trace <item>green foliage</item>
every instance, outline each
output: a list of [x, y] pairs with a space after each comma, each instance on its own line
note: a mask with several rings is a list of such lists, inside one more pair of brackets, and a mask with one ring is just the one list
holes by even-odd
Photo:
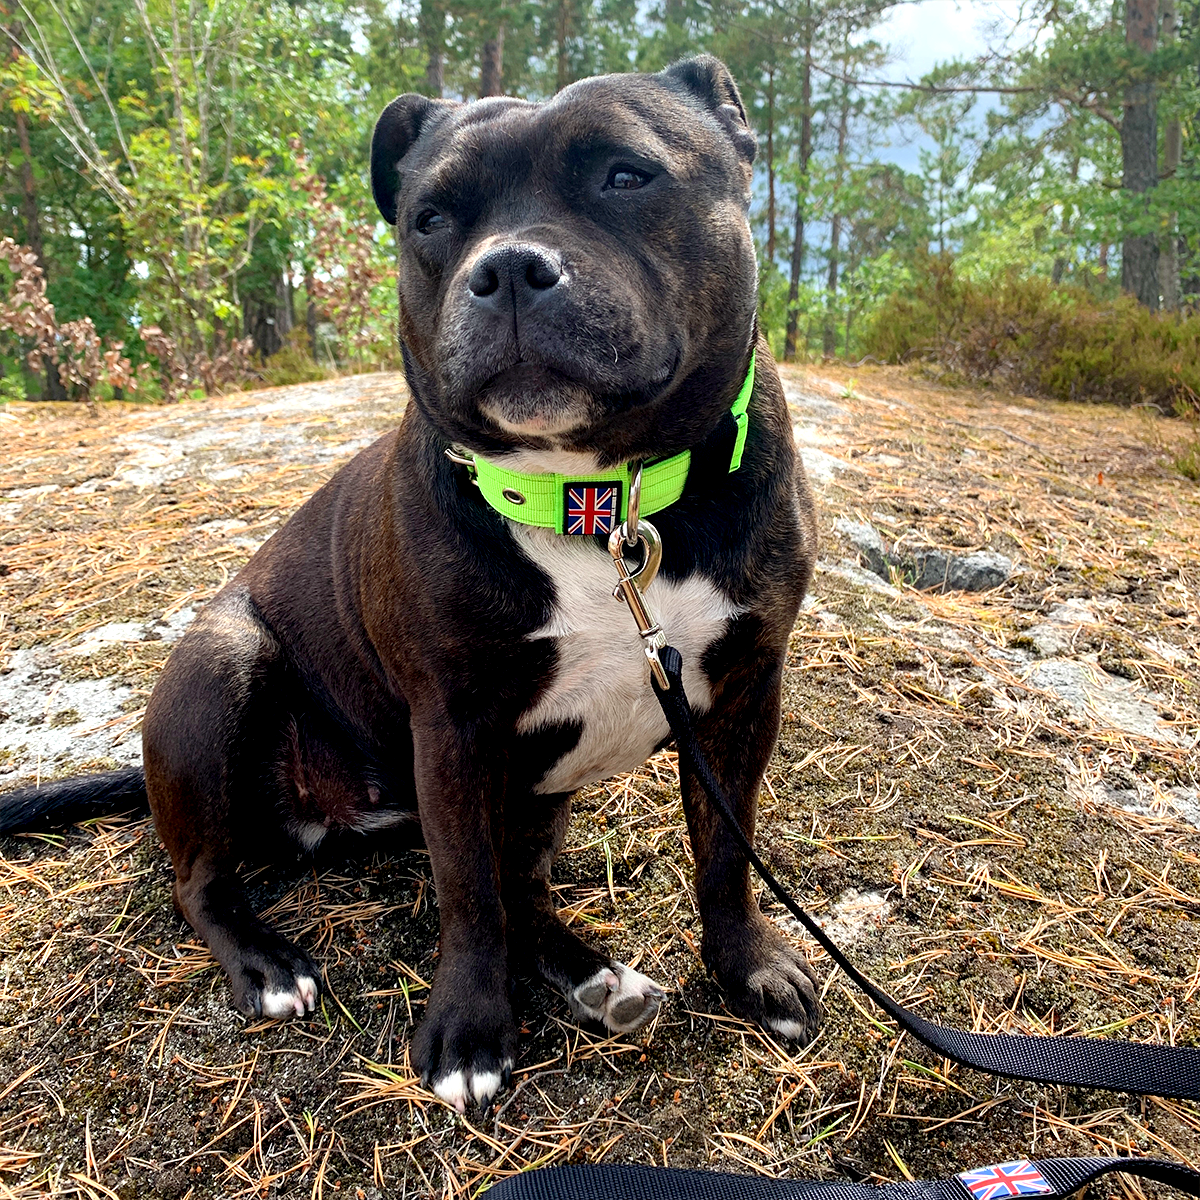
[[262, 384], [270, 387], [318, 381], [329, 378], [331, 374], [329, 369], [316, 361], [308, 350], [306, 337], [298, 329], [292, 335], [282, 349], [270, 357], [256, 373]]
[[0, 379], [0, 405], [27, 400], [27, 395], [23, 381], [11, 375], [2, 375]]
[[1194, 482], [1200, 482], [1200, 438], [1196, 438], [1181, 454], [1177, 455], [1174, 461], [1175, 468], [1180, 474]]
[[962, 379], [1065, 400], [1154, 405], [1166, 412], [1200, 412], [1200, 314], [1188, 317], [1151, 313], [1126, 296], [1101, 301], [1080, 288], [1056, 288], [1044, 279], [1009, 274], [982, 281], [957, 278], [949, 257], [928, 258], [909, 291], [893, 295], [874, 315], [865, 339], [870, 354], [895, 363], [919, 358], [936, 364]]
[[[21, 0], [23, 31], [0, 58], [0, 236], [43, 249], [46, 297], [64, 325], [89, 319], [95, 335], [159, 377], [137, 376], [166, 396], [235, 383], [253, 336], [256, 370], [275, 380], [397, 363], [393, 242], [372, 208], [365, 164], [373, 120], [390, 98], [410, 89], [468, 101], [479, 92], [483, 47], [501, 43], [504, 93], [542, 100], [573, 79], [600, 72], [659, 68], [686, 54], [709, 50], [727, 60], [759, 139], [750, 220], [760, 250], [760, 325], [780, 355], [792, 325], [798, 357], [818, 350], [858, 358], [880, 334], [876, 314], [910, 298], [914, 328], [931, 319], [919, 304], [934, 252], [954, 257], [955, 288], [1025, 277], [1084, 287], [1102, 310], [1117, 289], [1122, 238], [1153, 233], [1178, 254], [1184, 303], [1200, 299], [1200, 160], [1195, 151], [1200, 92], [1200, 0], [1176, 0], [1178, 18], [1149, 55], [1127, 45], [1119, 6], [1096, 0], [1033, 0], [996, 51], [971, 62], [940, 64], [918, 87], [876, 88], [863, 81], [901, 76], [874, 34], [895, 0], [863, 6], [832, 0], [279, 0]], [[1157, 187], [1136, 197], [1122, 189], [1120, 127], [1127, 88], [1148, 81], [1155, 85], [1164, 165]], [[1065, 334], [1060, 356], [1082, 380], [1104, 373], [1106, 360], [1090, 340], [1071, 348]], [[1124, 395], [1133, 384], [1119, 372], [1164, 338], [1144, 332], [1113, 360], [1109, 390]], [[37, 392], [39, 367], [27, 367], [30, 339], [5, 333], [0, 353]], [[906, 172], [890, 161], [889, 142], [919, 135], [919, 169]], [[306, 325], [314, 330], [313, 367], [286, 335]], [[1177, 120], [1183, 156], [1169, 169], [1165, 130]], [[975, 88], [994, 89], [995, 100], [981, 117]], [[1024, 314], [1021, 339], [1037, 341], [1037, 322]], [[1040, 390], [1066, 387], [1049, 368]], [[40, 230], [30, 225], [30, 186]]]

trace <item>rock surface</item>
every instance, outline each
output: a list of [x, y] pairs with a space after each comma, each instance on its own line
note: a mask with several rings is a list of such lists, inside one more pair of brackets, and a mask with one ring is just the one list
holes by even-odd
[[894, 572], [898, 579], [920, 591], [948, 592], [953, 591], [981, 592], [1000, 586], [1013, 574], [1014, 564], [1007, 556], [986, 549], [962, 555], [942, 550], [907, 550], [899, 540], [889, 547], [872, 524], [839, 517], [833, 523], [834, 530], [848, 538], [858, 552], [865, 567], [885, 581], [890, 581]]

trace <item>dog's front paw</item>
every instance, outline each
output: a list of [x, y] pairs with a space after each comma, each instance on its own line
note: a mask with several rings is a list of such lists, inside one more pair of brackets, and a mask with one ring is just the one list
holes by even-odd
[[321, 990], [319, 971], [307, 954], [282, 937], [275, 935], [238, 946], [229, 964], [233, 1004], [245, 1016], [281, 1019], [304, 1016], [314, 1010]]
[[426, 1017], [414, 1034], [410, 1051], [412, 1064], [426, 1086], [462, 1114], [472, 1100], [483, 1109], [509, 1080], [514, 1061], [517, 1033], [507, 996], [478, 997], [468, 1004], [439, 1003], [436, 987]]
[[571, 990], [567, 997], [570, 1008], [576, 1019], [600, 1022], [611, 1032], [631, 1032], [644, 1024], [656, 1014], [665, 995], [664, 990], [647, 977], [620, 962], [614, 961]]
[[811, 1041], [819, 1029], [823, 1016], [816, 992], [816, 976], [802, 953], [790, 945], [765, 918], [758, 917], [737, 933], [706, 942], [704, 957], [726, 994], [729, 1007], [738, 1014], [781, 1036], [803, 1043]]

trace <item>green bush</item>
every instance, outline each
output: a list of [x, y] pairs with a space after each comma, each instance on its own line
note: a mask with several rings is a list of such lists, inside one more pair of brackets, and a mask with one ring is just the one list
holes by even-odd
[[1194, 482], [1200, 482], [1200, 439], [1197, 439], [1176, 456], [1175, 463], [1176, 470], [1181, 474]]
[[892, 296], [873, 317], [865, 338], [868, 354], [895, 363], [916, 358], [937, 363], [965, 381], [999, 385], [1018, 391], [1074, 401], [1153, 405], [1166, 412], [1200, 412], [1200, 317], [1149, 312], [1127, 296], [1104, 301], [1082, 290], [1055, 286], [1043, 278], [1004, 276], [980, 283], [956, 279], [949, 259], [931, 258], [916, 275], [916, 287]]
[[[258, 386], [275, 387], [323, 380], [330, 377], [331, 371], [313, 358], [307, 350], [307, 340], [302, 331], [295, 331], [280, 350], [265, 361], [256, 373], [261, 382]], [[246, 387], [257, 386], [249, 381]]]
[[0, 405], [27, 400], [27, 396], [24, 382], [20, 377], [5, 375], [0, 375]]

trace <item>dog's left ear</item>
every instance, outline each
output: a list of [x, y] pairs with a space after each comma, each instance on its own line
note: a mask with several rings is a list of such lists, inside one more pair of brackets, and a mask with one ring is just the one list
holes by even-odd
[[729, 69], [716, 57], [706, 54], [680, 61], [667, 68], [660, 74], [670, 85], [683, 88], [703, 102], [725, 128], [739, 154], [746, 163], [752, 163], [757, 150], [757, 140], [749, 127], [746, 112], [736, 84]]
[[401, 181], [399, 166], [406, 153], [431, 123], [431, 119], [452, 108], [455, 104], [410, 93], [396, 98], [384, 109], [375, 126], [371, 146], [371, 181], [374, 198], [381, 214], [389, 224], [396, 224], [397, 202]]

